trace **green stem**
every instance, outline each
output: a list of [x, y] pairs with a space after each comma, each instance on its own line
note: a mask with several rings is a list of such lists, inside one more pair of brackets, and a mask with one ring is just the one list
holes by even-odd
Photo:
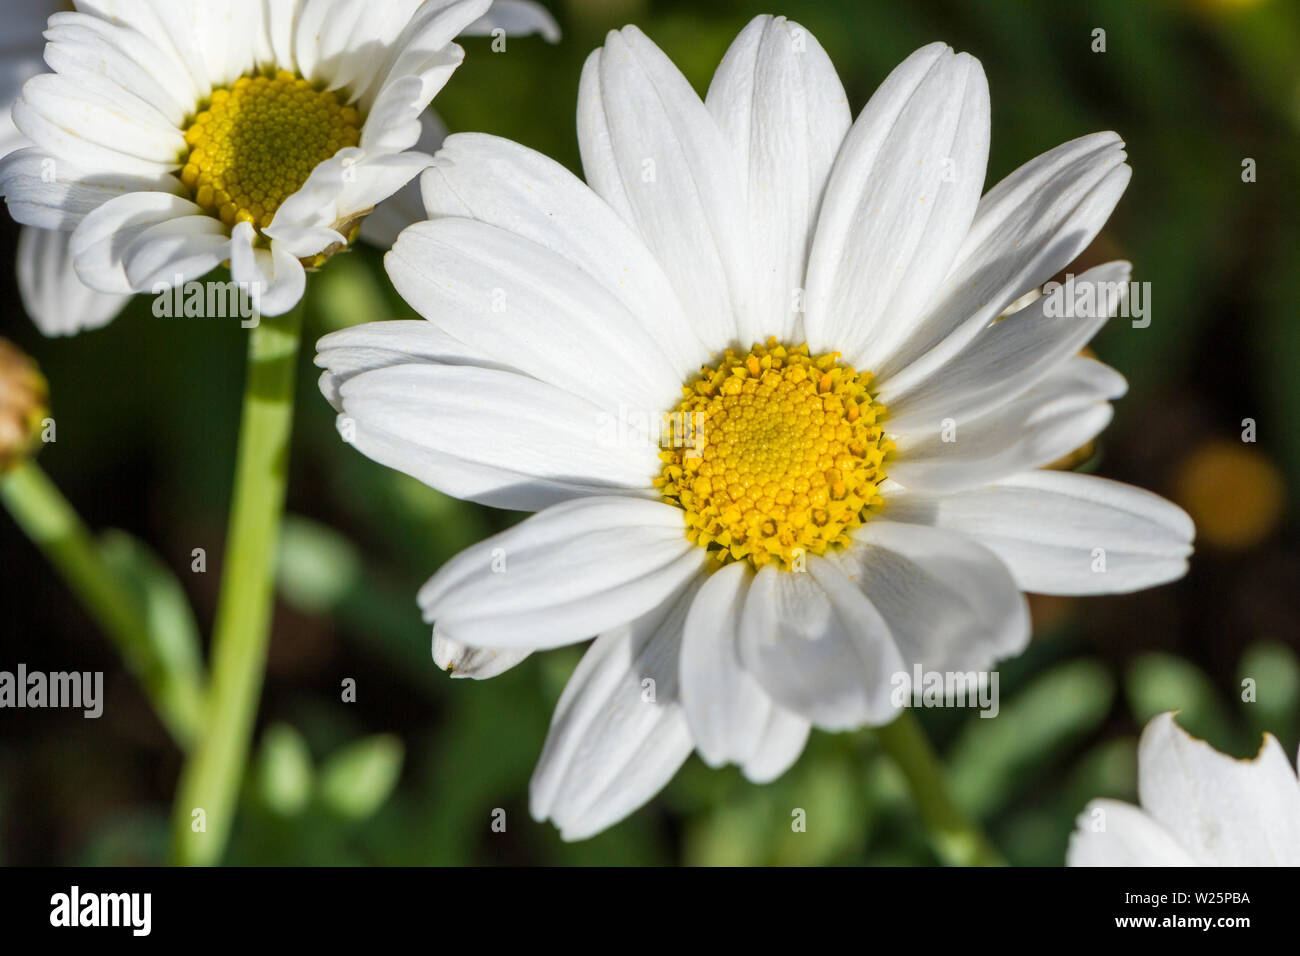
[[232, 506], [212, 648], [210, 706], [205, 733], [182, 769], [173, 810], [172, 852], [177, 863], [208, 866], [219, 861], [229, 838], [262, 687], [272, 611], [274, 562], [284, 506], [293, 411], [295, 375], [301, 329], [301, 306], [283, 317], [263, 317], [251, 335]]
[[954, 803], [948, 791], [941, 766], [924, 732], [911, 711], [905, 710], [894, 722], [875, 731], [878, 740], [906, 778], [917, 807], [930, 832], [931, 840], [935, 852], [946, 865], [965, 866], [1001, 866], [1007, 863], [975, 823]]
[[59, 489], [34, 462], [26, 462], [0, 478], [0, 499], [31, 540], [39, 547], [93, 617], [113, 641], [125, 663], [146, 692], [158, 716], [182, 750], [192, 745], [199, 735], [203, 716], [203, 674], [168, 667], [153, 638], [145, 604], [105, 559], [103, 552]]

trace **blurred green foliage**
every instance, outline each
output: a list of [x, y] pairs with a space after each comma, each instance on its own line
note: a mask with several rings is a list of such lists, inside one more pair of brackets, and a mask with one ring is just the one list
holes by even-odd
[[[887, 72], [918, 45], [941, 38], [980, 57], [992, 83], [993, 131], [989, 184], [1058, 142], [1098, 129], [1115, 128], [1127, 139], [1134, 184], [1085, 261], [1127, 257], [1155, 295], [1150, 329], [1114, 322], [1094, 347], [1133, 384], [1089, 469], [1166, 493], [1190, 449], [1258, 420], [1261, 450], [1300, 488], [1300, 312], [1295, 278], [1300, 272], [1300, 60], [1300, 4], [1271, 0], [1250, 4], [1143, 0], [1043, 3], [1015, 0], [790, 0], [782, 5], [741, 0], [549, 0], [566, 33], [560, 46], [518, 38], [501, 54], [470, 38], [467, 61], [435, 103], [450, 128], [505, 134], [579, 169], [573, 119], [581, 63], [607, 30], [634, 21], [660, 44], [702, 93], [731, 38], [757, 12], [784, 13], [806, 25], [829, 50], [857, 111]], [[492, 682], [451, 681], [434, 669], [414, 593], [447, 557], [518, 518], [452, 500], [355, 454], [335, 434], [332, 412], [316, 392], [310, 349], [304, 358], [277, 616], [258, 740], [228, 861], [238, 863], [933, 864], [901, 779], [867, 733], [815, 735], [789, 774], [763, 788], [692, 758], [659, 800], [595, 840], [569, 845], [527, 815], [527, 786], [554, 704], [581, 649], [536, 655]], [[1176, 707], [1188, 729], [1241, 756], [1269, 729], [1294, 755], [1300, 734], [1300, 565], [1293, 514], [1263, 543], [1242, 553], [1203, 542], [1188, 580], [1141, 596], [1035, 601], [1035, 645], [1001, 671], [1002, 714], [994, 721], [956, 710], [920, 714], [947, 763], [956, 796], [1015, 864], [1059, 865], [1075, 816], [1093, 796], [1136, 797], [1136, 736], [1150, 715]], [[245, 333], [230, 323], [155, 318], [142, 301], [106, 330], [65, 341], [42, 341], [21, 315], [11, 314], [3, 331], [37, 356], [52, 384], [60, 438], [41, 460], [93, 527], [128, 527], [157, 557], [123, 537], [106, 545], [138, 571], [177, 667], [196, 667], [198, 634], [210, 629], [229, 491]], [[164, 859], [167, 809], [179, 758], [120, 664], [30, 547], [5, 524], [5, 659], [40, 667], [99, 667], [109, 672], [110, 717], [94, 723], [49, 714], [9, 717], [0, 726], [0, 861], [35, 863], [149, 863]], [[354, 323], [414, 315], [386, 284], [380, 252], [361, 250], [335, 260], [309, 283], [307, 341]], [[1241, 162], [1256, 159], [1259, 181], [1243, 183]], [[1093, 29], [1107, 30], [1107, 52], [1091, 52]], [[206, 549], [207, 572], [191, 570], [192, 549]], [[807, 832], [791, 831], [794, 810], [806, 811]], [[197, 628], [178, 595], [182, 588], [199, 615]], [[490, 828], [495, 811], [505, 810], [506, 832]], [[1244, 679], [1254, 680], [1255, 701], [1242, 701]]]

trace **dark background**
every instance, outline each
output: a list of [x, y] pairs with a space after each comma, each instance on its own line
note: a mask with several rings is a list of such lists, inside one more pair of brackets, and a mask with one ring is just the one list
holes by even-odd
[[[702, 92], [731, 39], [755, 13], [784, 13], [813, 31], [838, 67], [856, 114], [884, 75], [916, 47], [939, 38], [980, 58], [989, 77], [994, 113], [988, 185], [1035, 155], [1083, 133], [1114, 128], [1126, 139], [1134, 180], [1107, 228], [1075, 268], [1126, 257], [1154, 296], [1149, 329], [1115, 320], [1093, 346], [1132, 386], [1098, 445], [1079, 454], [1084, 468], [1161, 492], [1193, 512], [1199, 549], [1185, 581], [1126, 598], [1034, 599], [1035, 639], [1028, 653], [1002, 667], [1002, 719], [984, 722], [958, 710], [920, 714], [947, 761], [954, 791], [1014, 863], [1060, 864], [1074, 816], [1092, 796], [1134, 797], [1136, 733], [1154, 712], [1181, 706], [1183, 725], [1238, 756], [1254, 754], [1261, 729], [1274, 731], [1292, 756], [1300, 739], [1300, 567], [1293, 506], [1300, 479], [1300, 293], [1300, 139], [1300, 6], [1290, 0], [1031, 2], [965, 2], [549, 0], [566, 34], [558, 46], [520, 38], [495, 55], [485, 39], [464, 40], [468, 59], [434, 104], [452, 129], [505, 134], [579, 169], [573, 121], [580, 64], [609, 28], [637, 22]], [[332, 411], [316, 391], [311, 343], [332, 328], [414, 314], [387, 289], [379, 253], [367, 249], [337, 258], [311, 279], [280, 594], [255, 751], [229, 861], [261, 863], [934, 863], [896, 772], [877, 752], [870, 733], [815, 734], [799, 763], [776, 784], [755, 788], [734, 771], [711, 772], [694, 757], [659, 799], [598, 839], [571, 846], [527, 816], [527, 785], [554, 703], [581, 649], [539, 654], [492, 682], [451, 681], [434, 668], [414, 592], [444, 559], [516, 518], [451, 500], [353, 453], [334, 433]], [[152, 547], [192, 600], [200, 634], [209, 632], [218, 586], [247, 333], [228, 320], [155, 318], [143, 299], [105, 330], [66, 340], [44, 340], [23, 314], [5, 265], [0, 332], [37, 358], [50, 382], [59, 438], [39, 460], [94, 530], [123, 529]], [[107, 708], [97, 722], [66, 711], [0, 711], [0, 861], [11, 864], [161, 862], [179, 755], [105, 638], [8, 516], [0, 514], [0, 669], [105, 670]], [[17, 228], [0, 216], [0, 262], [12, 264]], [[790, 833], [790, 807], [808, 810], [808, 833]], [[357, 702], [340, 702], [340, 681], [357, 680]], [[507, 833], [491, 832], [493, 808], [507, 810]], [[207, 573], [191, 572], [192, 549], [206, 549]], [[1241, 701], [1243, 677], [1257, 681], [1255, 703]], [[1258, 442], [1242, 443], [1243, 419], [1256, 421]], [[1257, 160], [1257, 182], [1242, 182], [1244, 158]], [[1095, 28], [1106, 30], [1106, 53], [1091, 51]]]

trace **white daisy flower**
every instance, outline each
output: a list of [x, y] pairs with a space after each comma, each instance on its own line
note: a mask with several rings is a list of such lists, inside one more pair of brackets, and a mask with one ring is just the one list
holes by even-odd
[[[50, 336], [67, 335], [105, 325], [117, 315], [131, 296], [101, 293], [86, 286], [76, 274], [68, 248], [71, 233], [27, 227], [20, 232], [16, 270], [19, 292], [26, 312], [43, 334]], [[48, 17], [66, 6], [57, 0], [3, 0], [7, 29], [0, 43], [0, 158], [31, 144], [13, 122], [12, 109], [24, 81], [46, 70], [41, 55], [43, 43], [42, 32]]]
[[[618, 821], [658, 791], [694, 749], [711, 765], [737, 763], [753, 781], [773, 780], [797, 759], [812, 725], [836, 730], [892, 720], [891, 679], [916, 664], [935, 671], [984, 669], [1025, 647], [1030, 628], [1022, 591], [1088, 595], [1132, 591], [1183, 575], [1194, 529], [1184, 512], [1150, 493], [1100, 478], [1035, 470], [1085, 443], [1104, 427], [1126, 383], [1114, 370], [1077, 354], [1108, 317], [1050, 319], [1043, 297], [995, 323], [1007, 307], [1072, 261], [1100, 230], [1130, 178], [1121, 142], [1112, 132], [1077, 139], [1023, 166], [981, 199], [989, 137], [988, 89], [979, 62], [938, 43], [917, 51], [889, 76], [853, 124], [843, 87], [818, 41], [784, 18], [758, 17], [735, 39], [703, 102], [665, 55], [635, 27], [612, 33], [583, 70], [577, 118], [586, 185], [550, 159], [495, 136], [452, 135], [422, 183], [431, 220], [405, 230], [386, 261], [397, 290], [429, 321], [369, 323], [321, 340], [322, 389], [340, 411], [340, 431], [366, 455], [460, 498], [539, 514], [452, 559], [419, 593], [438, 661], [459, 676], [491, 677], [535, 651], [596, 637], [562, 696], [532, 786], [532, 811], [579, 839]], [[1127, 280], [1127, 263], [1093, 269], [1079, 281]], [[653, 434], [665, 415], [684, 432], [664, 448]]]
[[49, 16], [44, 57], [52, 71], [27, 80], [12, 110], [13, 123], [34, 145], [0, 160], [0, 187], [15, 218], [28, 225], [71, 233], [67, 250], [81, 279], [96, 291], [119, 295], [153, 291], [200, 277], [226, 261], [236, 282], [259, 293], [260, 310], [269, 316], [287, 312], [302, 298], [306, 267], [316, 267], [356, 238], [362, 219], [430, 164], [427, 127], [437, 133], [436, 121], [422, 115], [464, 57], [454, 38], [465, 32], [556, 30], [553, 20], [539, 6], [509, 0], [241, 0], [78, 0], [75, 11]]
[[1069, 866], [1300, 866], [1300, 781], [1276, 738], [1268, 733], [1256, 758], [1238, 761], [1181, 730], [1172, 712], [1159, 715], [1148, 724], [1141, 737], [1138, 755], [1140, 808], [1116, 800], [1100, 799], [1091, 801], [1080, 816], [1067, 853]]

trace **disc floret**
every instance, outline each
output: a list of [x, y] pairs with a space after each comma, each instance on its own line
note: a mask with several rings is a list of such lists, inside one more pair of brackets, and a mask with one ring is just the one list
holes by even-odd
[[772, 339], [745, 352], [730, 351], [683, 388], [684, 400], [669, 414], [675, 422], [686, 422], [688, 439], [660, 452], [663, 468], [654, 485], [667, 500], [685, 511], [689, 540], [708, 549], [722, 563], [746, 559], [756, 568], [773, 563], [788, 570], [801, 566], [803, 557], [847, 544], [849, 532], [863, 524], [882, 503], [879, 493], [887, 455], [894, 449], [879, 424], [885, 409], [869, 392], [872, 376], [839, 362], [839, 353], [812, 355], [806, 345], [787, 347]]
[[197, 205], [229, 226], [245, 220], [260, 230], [269, 227], [280, 204], [304, 185], [314, 168], [343, 149], [359, 145], [361, 117], [356, 109], [340, 100], [337, 92], [318, 90], [305, 80], [283, 70], [273, 76], [240, 77], [231, 87], [213, 91], [208, 106], [199, 112], [184, 134], [190, 149], [181, 169], [181, 179]]

